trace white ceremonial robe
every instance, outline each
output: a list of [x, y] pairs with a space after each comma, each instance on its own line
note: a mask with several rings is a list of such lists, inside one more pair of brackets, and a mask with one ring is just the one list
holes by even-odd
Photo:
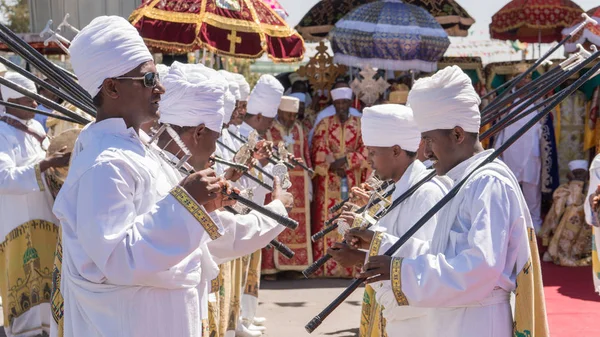
[[168, 182], [156, 156], [149, 151], [134, 130], [127, 127], [122, 119], [114, 118], [88, 125], [81, 133], [76, 143], [68, 176], [55, 202], [54, 212], [61, 222], [63, 230], [63, 252], [61, 292], [64, 298], [64, 337], [131, 337], [172, 336], [176, 337], [201, 336], [200, 300], [197, 288], [204, 272], [205, 254], [197, 249], [220, 235], [224, 231], [213, 222], [184, 190], [178, 187], [162, 199], [158, 194]]
[[[537, 123], [522, 136], [502, 154], [502, 160], [511, 170], [521, 185], [536, 231], [540, 230], [542, 225], [541, 212], [541, 147], [542, 127], [541, 123]], [[506, 127], [500, 132], [494, 145], [496, 150], [533, 118], [538, 114], [537, 110], [525, 117]], [[520, 107], [524, 103], [518, 104], [519, 98], [515, 100], [516, 107], [511, 112]]]
[[[23, 256], [5, 256], [11, 252], [11, 245], [6, 238], [11, 231], [33, 220], [43, 220], [56, 225], [58, 221], [52, 212], [52, 197], [47, 190], [43, 181], [43, 175], [39, 170], [39, 163], [47, 155], [36, 138], [5, 123], [0, 121], [0, 225], [2, 242], [6, 244], [2, 258], [6, 259], [5, 263], [12, 265], [11, 270], [16, 263], [21, 271], [23, 267]], [[50, 304], [46, 302], [35, 305], [26, 310], [18, 310], [11, 324], [3, 326], [8, 337], [24, 337], [35, 336], [44, 332], [48, 333], [51, 320], [51, 313]], [[12, 118], [33, 129], [41, 134], [45, 134], [43, 127], [35, 120], [25, 121], [6, 113], [7, 117]], [[4, 280], [14, 287], [18, 275], [10, 275], [7, 264], [6, 270], [2, 270]], [[5, 297], [3, 303], [4, 314], [8, 316], [13, 300]], [[55, 248], [50, 248], [52, 256]], [[30, 286], [31, 279], [25, 282]], [[41, 250], [38, 254], [46, 254]]]
[[[600, 184], [600, 155], [596, 155], [591, 164], [589, 171], [590, 176], [589, 187], [586, 198], [584, 202], [584, 209], [586, 221], [589, 225], [594, 226], [593, 231], [593, 241], [592, 246], [596, 248], [596, 253], [600, 245], [600, 224], [598, 224], [593, 216], [590, 203], [590, 196], [594, 194]], [[597, 260], [593, 262], [593, 282], [595, 291], [600, 294], [600, 273], [598, 270], [600, 267], [596, 266]]]
[[[328, 117], [332, 116], [336, 114], [336, 111], [334, 105], [330, 105], [317, 114], [315, 121], [312, 128], [309, 132], [308, 137], [309, 146], [313, 145], [312, 144], [312, 138], [314, 137], [314, 133], [319, 122]], [[352, 116], [358, 117], [362, 117], [362, 113], [361, 113], [356, 109], [351, 107], [349, 115]]]
[[[375, 230], [378, 231], [371, 245], [370, 255], [382, 255], [428, 211], [447, 193], [451, 183], [445, 178], [435, 177], [420, 187], [407, 199], [379, 221]], [[391, 281], [384, 281], [372, 284], [378, 304], [383, 306], [383, 315], [386, 320], [386, 332], [389, 337], [400, 336], [426, 336], [427, 315], [430, 309], [408, 306], [399, 306], [393, 293]], [[393, 255], [399, 257], [414, 258], [419, 255], [426, 253], [429, 247], [437, 221], [437, 215], [429, 221]], [[407, 169], [399, 181], [395, 183], [395, 189], [392, 195], [392, 200], [396, 199], [431, 172], [420, 161], [415, 160]]]
[[[497, 160], [474, 173], [459, 192], [439, 213], [438, 221], [429, 253], [413, 259], [405, 258], [401, 265], [401, 290], [411, 306], [430, 307], [429, 336], [461, 337], [466, 336], [481, 336], [500, 337], [511, 336], [513, 331], [513, 318], [509, 301], [511, 292], [515, 290], [517, 274], [524, 264], [523, 257], [529, 257], [527, 229], [532, 227], [529, 212], [517, 182], [507, 166]], [[457, 184], [494, 150], [486, 150], [457, 165], [446, 174]]]

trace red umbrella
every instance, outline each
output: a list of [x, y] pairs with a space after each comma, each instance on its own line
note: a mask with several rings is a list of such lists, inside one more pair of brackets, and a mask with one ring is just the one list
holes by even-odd
[[572, 1], [568, 0], [513, 0], [493, 15], [490, 27], [490, 34], [493, 39], [527, 42], [530, 43], [549, 43], [562, 40], [561, 30], [569, 26], [580, 17], [583, 11], [579, 6]]
[[260, 0], [238, 0], [234, 1], [208, 0], [145, 0], [129, 17], [130, 22], [135, 26], [149, 47], [165, 52], [176, 53], [183, 53], [205, 48], [220, 55], [252, 59], [259, 58], [266, 52], [271, 59], [277, 62], [296, 62], [303, 59], [304, 49], [304, 42], [298, 33], [291, 29], [279, 15], [275, 14], [271, 8]]

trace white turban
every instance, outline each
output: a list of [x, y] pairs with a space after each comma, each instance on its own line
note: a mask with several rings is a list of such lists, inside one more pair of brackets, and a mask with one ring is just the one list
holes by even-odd
[[93, 20], [76, 35], [69, 48], [72, 67], [79, 80], [80, 85], [94, 98], [99, 92], [102, 84], [105, 79], [124, 75], [137, 67], [141, 64], [153, 60], [152, 56], [138, 32], [128, 21], [121, 17], [115, 16], [100, 16]]
[[343, 99], [351, 100], [352, 98], [352, 88], [343, 87], [331, 90], [331, 94], [333, 101], [340, 100], [345, 100]]
[[244, 76], [240, 74], [232, 73], [232, 75], [236, 82], [238, 83], [240, 91], [240, 101], [248, 101], [248, 100], [250, 93], [250, 87]]
[[218, 72], [228, 81], [229, 87], [229, 92], [234, 95], [234, 97], [236, 101], [240, 101], [241, 99], [240, 86], [235, 77], [234, 74], [224, 70], [219, 70]]
[[[34, 82], [26, 78], [22, 75], [18, 73], [12, 71], [8, 71], [4, 76], [5, 79], [30, 91], [37, 93], [37, 89]], [[8, 99], [15, 99], [26, 96], [6, 86], [2, 85], [0, 88], [3, 100], [8, 102]]]
[[248, 101], [247, 110], [248, 114], [256, 115], [261, 114], [268, 118], [274, 118], [277, 114], [281, 99], [283, 95], [284, 89], [281, 83], [276, 78], [271, 75], [262, 75], [252, 91]]
[[292, 93], [287, 96], [298, 98], [297, 99], [302, 103], [306, 103], [306, 94], [304, 93]]
[[414, 118], [411, 108], [397, 104], [383, 104], [365, 108], [361, 120], [361, 130], [363, 142], [366, 146], [383, 147], [390, 147], [397, 145], [407, 151], [416, 152], [420, 144], [421, 136]]
[[236, 105], [236, 99], [234, 95], [228, 90], [226, 90], [224, 96], [224, 114], [223, 123], [227, 123], [231, 120], [234, 109], [235, 111]]
[[568, 163], [569, 170], [572, 171], [579, 169], [588, 170], [589, 164], [587, 160], [573, 160]]
[[287, 96], [283, 96], [285, 97], [282, 97], [279, 109], [286, 112], [297, 113], [299, 112], [299, 104], [300, 102], [298, 98]]
[[419, 79], [413, 86], [409, 94], [407, 105], [412, 108], [416, 122], [421, 132], [425, 132], [438, 129], [452, 129], [458, 125], [467, 132], [478, 133], [481, 120], [479, 108], [480, 99], [472, 85], [470, 78], [457, 66], [452, 66], [439, 71], [431, 77]]
[[159, 75], [160, 80], [164, 79], [165, 77], [168, 73], [170, 69], [170, 67], [163, 64], [156, 64], [156, 68]]
[[199, 64], [183, 64], [175, 61], [162, 82], [167, 92], [162, 97], [160, 104], [160, 122], [185, 127], [195, 127], [201, 124], [214, 131], [221, 133], [224, 116], [224, 97], [228, 83], [218, 72]]

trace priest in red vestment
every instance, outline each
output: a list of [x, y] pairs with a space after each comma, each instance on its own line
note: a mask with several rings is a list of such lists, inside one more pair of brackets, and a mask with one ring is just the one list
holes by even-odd
[[[288, 215], [299, 223], [297, 230], [286, 230], [279, 235], [278, 240], [293, 250], [296, 255], [290, 260], [273, 249], [263, 249], [262, 264], [262, 274], [275, 274], [281, 271], [301, 271], [307, 268], [313, 262], [310, 226], [310, 201], [312, 193], [312, 186], [311, 177], [302, 167], [297, 166], [288, 172], [292, 185], [288, 190], [294, 197], [294, 207]], [[267, 132], [265, 136], [267, 140], [272, 141], [275, 148], [283, 141], [289, 154], [302, 161], [311, 168], [307, 136], [307, 131], [298, 119], [299, 103], [298, 98], [286, 96], [282, 98], [276, 119], [273, 125]]]
[[[360, 118], [350, 114], [352, 91], [347, 87], [340, 87], [331, 91], [335, 113], [320, 120], [314, 129], [314, 135], [312, 141], [311, 158], [316, 174], [313, 180], [314, 192], [312, 232], [316, 233], [324, 228], [324, 224], [331, 216], [327, 210], [343, 199], [351, 188], [359, 185], [365, 180], [368, 167], [366, 149], [362, 141]], [[353, 278], [355, 272], [354, 268], [345, 268], [339, 265], [335, 261], [329, 260], [322, 270], [315, 273], [316, 276]], [[314, 260], [318, 259], [324, 255], [329, 248], [342, 239], [337, 231], [333, 231], [313, 244]]]

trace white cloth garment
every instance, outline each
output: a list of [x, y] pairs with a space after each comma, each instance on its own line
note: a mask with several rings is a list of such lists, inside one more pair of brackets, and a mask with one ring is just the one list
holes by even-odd
[[[523, 192], [536, 230], [540, 229], [542, 224], [541, 213], [541, 141], [542, 127], [540, 123], [536, 123], [533, 127], [524, 134], [514, 143], [502, 153], [502, 159], [512, 172], [523, 187]], [[495, 148], [499, 148], [503, 144], [533, 118], [537, 115], [537, 110], [506, 127], [499, 133], [494, 145]], [[515, 101], [516, 107], [511, 110], [511, 112], [520, 107], [524, 103], [518, 104], [519, 100], [518, 97]]]
[[[7, 80], [28, 90], [34, 93], [37, 93], [37, 89], [35, 83], [17, 72], [9, 71], [3, 77]], [[15, 99], [26, 96], [17, 91], [3, 85], [0, 85], [0, 91], [2, 95], [2, 99], [5, 101], [8, 101], [8, 99]]]
[[364, 144], [367, 146], [380, 147], [390, 147], [397, 145], [407, 151], [416, 152], [420, 144], [421, 136], [413, 116], [412, 110], [404, 105], [392, 104], [383, 104], [365, 108], [361, 120], [361, 132]]
[[[422, 185], [415, 193], [380, 220], [375, 230], [383, 233], [380, 247], [377, 255], [382, 255], [428, 211], [446, 194], [451, 184], [447, 179], [437, 177]], [[398, 306], [390, 281], [384, 281], [372, 284], [378, 304], [384, 308], [383, 315], [386, 320], [386, 329], [388, 336], [424, 336], [426, 320], [429, 309], [409, 306]], [[394, 256], [412, 258], [427, 252], [437, 221], [437, 216], [428, 222], [394, 254]], [[399, 181], [395, 183], [396, 187], [392, 195], [392, 200], [395, 200], [431, 172], [420, 161], [415, 160], [407, 169]]]
[[240, 91], [240, 87], [232, 73], [224, 70], [219, 70], [219, 74], [220, 74], [227, 80], [228, 84], [228, 93], [226, 92], [224, 99], [224, 111], [225, 115], [223, 120], [224, 124], [229, 123], [231, 119], [233, 113], [236, 107], [237, 101], [240, 101], [241, 97]]
[[[529, 256], [527, 229], [532, 227], [528, 210], [516, 180], [507, 166], [497, 160], [473, 174], [459, 192], [439, 213], [430, 252], [413, 259], [406, 258], [402, 261], [401, 276], [402, 290], [410, 305], [432, 308], [428, 325], [430, 336], [511, 336], [513, 330], [511, 309], [509, 301], [511, 292], [515, 290], [516, 274], [522, 269]], [[461, 180], [494, 151], [488, 149], [459, 164], [446, 175], [456, 183]]]
[[237, 83], [238, 83], [240, 90], [240, 101], [248, 101], [248, 100], [250, 93], [250, 87], [244, 76], [240, 74], [234, 73], [232, 73], [232, 76]]
[[[334, 105], [330, 105], [318, 113], [312, 128], [310, 131], [308, 136], [309, 144], [312, 144], [312, 138], [314, 137], [314, 133], [319, 123], [320, 122], [324, 119], [328, 117], [333, 116], [337, 113], [336, 112]], [[357, 110], [351, 107], [350, 110], [350, 116], [354, 116], [360, 118], [362, 117], [362, 114]]]
[[121, 76], [131, 71], [143, 63], [154, 60], [152, 56], [138, 32], [126, 19], [118, 16], [101, 16], [94, 19], [75, 36], [69, 47], [71, 64], [81, 86], [93, 97], [98, 94], [104, 80], [108, 78]]
[[348, 87], [341, 87], [343, 88], [339, 88], [331, 90], [331, 94], [332, 98], [333, 101], [340, 100], [351, 100], [352, 98], [352, 89]]
[[170, 69], [170, 67], [163, 64], [156, 64], [156, 68], [159, 75], [159, 79], [162, 81], [166, 76], [168, 73]]
[[200, 283], [205, 257], [197, 249], [224, 231], [216, 224], [209, 221], [201, 222], [172, 195], [161, 198], [159, 192], [169, 188], [168, 181], [155, 156], [144, 144], [132, 128], [127, 128], [123, 119], [113, 118], [89, 125], [81, 132], [73, 151], [69, 174], [57, 198], [53, 209], [63, 228], [63, 254], [61, 291], [64, 298], [64, 337], [197, 336], [201, 335], [200, 302], [197, 287]]
[[[45, 152], [36, 138], [0, 121], [0, 213], [2, 217], [0, 224], [2, 242], [11, 231], [29, 221], [41, 219], [58, 225], [58, 221], [52, 213], [52, 198], [45, 187], [41, 175], [36, 175], [36, 166], [45, 156]], [[17, 317], [8, 325], [4, 327], [7, 337], [26, 337], [35, 336], [43, 332], [50, 333], [49, 328], [52, 318], [49, 302], [33, 306]], [[27, 125], [41, 134], [45, 134], [42, 127], [36, 120], [25, 121], [8, 114], [6, 116]], [[16, 263], [21, 269], [22, 261], [22, 256], [4, 256], [9, 263]], [[5, 298], [4, 305], [5, 314], [7, 314], [9, 301]], [[5, 269], [3, 277], [11, 278]], [[46, 256], [43, 258], [53, 258]]]
[[[590, 203], [590, 197], [595, 193], [597, 189], [600, 184], [600, 155], [596, 155], [593, 160], [591, 165], [589, 171], [590, 176], [589, 187], [584, 204], [584, 210], [587, 224], [594, 226], [593, 231], [593, 238], [594, 240], [593, 245], [598, 248], [600, 245], [600, 234], [599, 230], [600, 224], [598, 224], [593, 216]], [[600, 275], [593, 274], [593, 280], [595, 291], [600, 294]]]
[[479, 106], [481, 101], [473, 86], [470, 78], [457, 66], [451, 66], [439, 71], [431, 77], [423, 78], [416, 81], [409, 93], [407, 105], [413, 109], [415, 119], [421, 132], [425, 132], [438, 129], [452, 129], [457, 126], [461, 127], [467, 132], [478, 133], [481, 120]]
[[251, 92], [247, 107], [247, 114], [256, 115], [260, 114], [268, 118], [275, 118], [284, 90], [283, 86], [281, 84], [276, 78], [271, 75], [262, 75]]
[[161, 100], [160, 117], [160, 123], [172, 124], [187, 127], [195, 127], [201, 124], [214, 131], [221, 132], [224, 116], [224, 110], [225, 94], [228, 89], [228, 82], [216, 71], [201, 64], [185, 64], [174, 62], [168, 73], [162, 81], [166, 91]]
[[240, 85], [236, 79], [235, 74], [232, 73], [225, 70], [220, 70], [218, 71], [228, 82], [229, 86], [229, 90], [234, 96], [236, 101], [240, 101], [241, 99]]

